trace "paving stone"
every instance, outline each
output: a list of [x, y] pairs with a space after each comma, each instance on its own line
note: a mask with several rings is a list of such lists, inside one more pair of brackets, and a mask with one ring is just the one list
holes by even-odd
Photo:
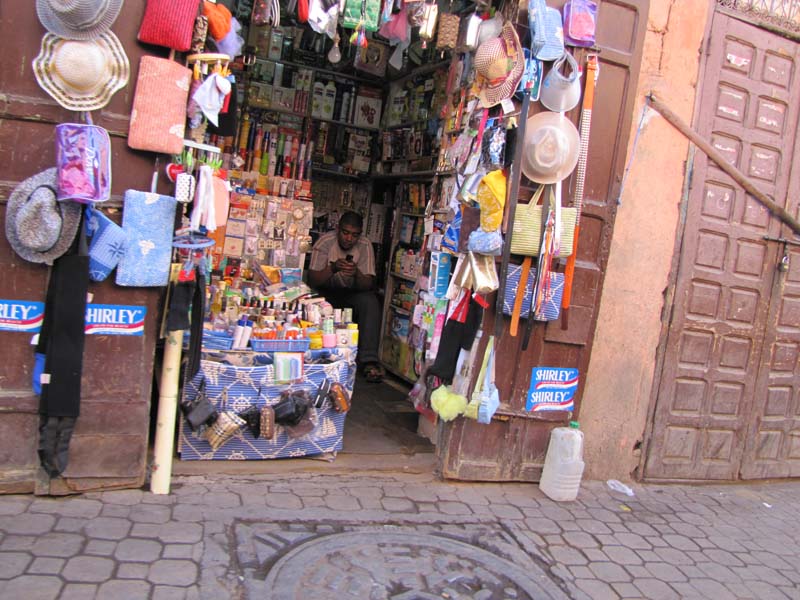
[[90, 519], [97, 517], [99, 515], [103, 505], [100, 501], [81, 498], [61, 498], [57, 499], [37, 498], [29, 507], [28, 512], [35, 513], [47, 513], [67, 517]]
[[[144, 491], [140, 490], [120, 490], [118, 491], [107, 491], [102, 493], [101, 497], [103, 504], [114, 504], [132, 506], [140, 504], [146, 495]], [[152, 494], [148, 494], [147, 495], [152, 496]]]
[[54, 528], [54, 531], [74, 533], [82, 531], [87, 522], [87, 520], [69, 517], [59, 518]]
[[739, 577], [729, 568], [721, 564], [709, 562], [697, 563], [698, 568], [704, 572], [706, 576], [719, 582], [724, 584], [737, 583], [741, 581]]
[[633, 533], [637, 534], [641, 536], [657, 536], [658, 534], [654, 527], [646, 523], [637, 522], [633, 522], [628, 524], [628, 529]]
[[561, 529], [557, 523], [549, 518], [541, 517], [528, 517], [523, 521], [526, 527], [533, 532], [544, 535], [550, 533], [560, 533]]
[[[368, 510], [383, 510], [383, 499], [371, 498], [359, 498], [359, 501], [363, 509]], [[312, 505], [308, 504], [306, 500], [312, 500], [320, 503], [315, 506], [324, 506], [324, 500], [317, 498], [312, 498], [308, 499], [304, 498], [303, 501], [304, 508], [312, 507]], [[414, 512], [416, 512], [416, 505], [414, 508]], [[403, 499], [392, 498], [397, 500], [401, 500]]]
[[50, 514], [38, 514], [27, 513], [17, 515], [0, 517], [0, 530], [6, 534], [31, 535], [37, 536], [44, 534], [52, 529], [56, 522], [56, 517]]
[[265, 499], [266, 505], [274, 508], [291, 509], [301, 509], [303, 504], [300, 496], [293, 494], [286, 493], [276, 494], [270, 493]]
[[184, 600], [187, 596], [187, 589], [179, 587], [158, 585], [154, 587], [153, 591], [152, 600]]
[[641, 593], [643, 597], [649, 600], [667, 600], [680, 599], [681, 597], [674, 589], [664, 582], [654, 578], [634, 579], [633, 584]]
[[325, 497], [326, 506], [332, 510], [341, 511], [347, 511], [352, 512], [361, 510], [361, 506], [357, 498], [348, 495], [330, 494]]
[[149, 600], [151, 585], [144, 581], [130, 580], [114, 580], [101, 584], [97, 592], [96, 600], [117, 600], [121, 599], [130, 600]]
[[652, 577], [652, 574], [644, 566], [638, 565], [628, 565], [624, 568], [631, 574], [633, 578], [648, 579]]
[[391, 496], [404, 497], [416, 502], [436, 502], [439, 498], [436, 492], [431, 489], [427, 486], [415, 485], [409, 485], [404, 488], [400, 487], [400, 488], [385, 489], [385, 496]]
[[594, 600], [616, 600], [620, 597], [609, 584], [593, 579], [577, 579], [574, 584], [581, 590], [585, 592]]
[[141, 504], [130, 508], [130, 512], [129, 519], [134, 522], [141, 523], [147, 523], [162, 524], [170, 521], [172, 510], [169, 506]]
[[[649, 562], [645, 564], [645, 568], [657, 579], [667, 582], [679, 582], [688, 580], [686, 574], [674, 565], [661, 562]], [[698, 575], [702, 577], [702, 572], [698, 571]]]
[[599, 548], [599, 545], [596, 539], [591, 535], [584, 532], [567, 532], [562, 536], [566, 543], [575, 547], [584, 549], [587, 548]]
[[163, 558], [170, 559], [192, 559], [193, 557], [195, 545], [187, 544], [169, 544], [164, 547]]
[[31, 501], [27, 496], [14, 496], [12, 497], [4, 497], [0, 503], [0, 516], [15, 515], [24, 513], [30, 505]]
[[2, 588], [2, 597], [5, 599], [34, 600], [47, 600], [59, 598], [59, 594], [63, 586], [63, 582], [58, 577], [42, 575], [25, 575], [9, 580]]
[[438, 514], [437, 504], [435, 503], [415, 501], [417, 506], [417, 508], [420, 514], [430, 513], [434, 514]]
[[33, 558], [30, 554], [19, 552], [0, 552], [0, 579], [10, 579], [18, 576], [24, 573], [29, 564], [32, 562]]
[[119, 542], [114, 553], [115, 558], [122, 561], [131, 562], [152, 562], [160, 557], [162, 550], [162, 544], [154, 540], [139, 539], [131, 538]]
[[385, 510], [391, 513], [415, 513], [417, 509], [416, 505], [408, 499], [395, 497], [386, 497], [379, 501], [379, 505]]
[[100, 516], [106, 517], [129, 518], [131, 511], [131, 507], [122, 505], [104, 505], [102, 510]]
[[594, 574], [587, 568], [589, 566], [577, 565], [575, 566], [571, 566], [568, 568], [574, 579], [594, 579]]
[[576, 565], [584, 565], [588, 564], [588, 560], [584, 554], [578, 549], [567, 546], [552, 546], [548, 548], [548, 550], [555, 561], [562, 564], [571, 566]]
[[641, 599], [642, 595], [638, 588], [636, 588], [633, 584], [629, 583], [615, 583], [611, 586], [617, 594], [623, 599]]
[[[26, 571], [31, 574], [49, 574], [56, 575], [60, 572], [66, 561], [62, 558], [40, 557], [36, 557]], [[0, 556], [0, 561], [5, 559], [1, 556]], [[0, 572], [2, 572], [2, 567], [0, 564]]]
[[595, 576], [601, 580], [609, 583], [620, 582], [631, 582], [631, 575], [620, 566], [611, 562], [591, 562], [588, 566]]
[[[349, 494], [360, 499], [368, 498], [381, 499], [384, 495], [383, 491], [380, 487], [374, 486], [357, 485], [353, 487], [349, 488]], [[298, 493], [302, 495], [301, 493], [296, 491]]]
[[[456, 496], [459, 501], [471, 506], [488, 506], [492, 504], [483, 492], [481, 491], [483, 488], [476, 486], [464, 486], [458, 488], [456, 491]], [[506, 504], [495, 503], [501, 505], [501, 506]]]
[[191, 585], [195, 583], [197, 579], [197, 565], [190, 561], [184, 560], [162, 559], [153, 563], [150, 567], [148, 574], [148, 580], [155, 584], [162, 584], [184, 586]]
[[575, 521], [571, 520], [564, 520], [560, 522], [560, 526], [561, 526], [563, 531], [567, 532], [568, 531], [581, 531], [580, 527]]
[[746, 567], [750, 572], [756, 575], [756, 580], [766, 581], [778, 586], [783, 585], [791, 585], [791, 581], [782, 575], [776, 570], [763, 565], [753, 565]]
[[178, 505], [178, 498], [173, 494], [166, 495], [160, 494], [145, 493], [142, 497], [141, 502], [149, 504], [172, 505]]
[[488, 506], [488, 511], [495, 516], [502, 519], [509, 519], [514, 520], [523, 519], [525, 515], [517, 508], [513, 506], [505, 504], [492, 504]]
[[749, 554], [757, 559], [763, 564], [772, 568], [781, 570], [784, 569], [791, 569], [795, 567], [782, 557], [770, 552], [762, 551], [753, 551]]
[[241, 500], [238, 494], [227, 492], [210, 492], [204, 495], [204, 505], [216, 508], [233, 508], [241, 506]]
[[579, 525], [580, 529], [590, 534], [598, 535], [605, 534], [609, 534], [613, 531], [605, 523], [592, 519], [579, 519], [575, 521]]
[[536, 508], [540, 506], [539, 502], [532, 494], [513, 492], [503, 492], [500, 494], [505, 500], [505, 501], [512, 505], [522, 509], [531, 508]]
[[62, 571], [63, 578], [68, 581], [81, 582], [97, 583], [105, 581], [109, 579], [114, 568], [114, 562], [108, 558], [98, 557], [79, 556], [69, 559]]
[[202, 526], [195, 523], [179, 523], [171, 522], [163, 525], [157, 526], [157, 535], [152, 537], [158, 537], [163, 543], [195, 543], [201, 541], [203, 532]]
[[659, 557], [653, 560], [657, 561], [661, 561], [676, 565], [690, 565], [694, 562], [687, 556], [685, 552], [669, 547], [671, 548], [658, 548], [653, 551]]
[[117, 542], [105, 540], [90, 540], [87, 544], [84, 553], [89, 555], [108, 556], [112, 556], [117, 546]]
[[639, 565], [643, 562], [640, 556], [635, 551], [623, 546], [608, 546], [604, 545], [601, 549], [608, 558], [614, 563], [624, 565]]
[[473, 514], [472, 509], [464, 503], [452, 501], [442, 501], [438, 503], [438, 510], [442, 513], [448, 515], [469, 515]]
[[685, 582], [671, 583], [671, 585], [679, 595], [681, 599], [695, 599], [710, 600], [702, 595], [696, 588], [692, 587], [691, 583]]
[[605, 553], [598, 549], [594, 548], [587, 548], [582, 551], [587, 557], [590, 561], [599, 562], [604, 562], [608, 561], [608, 557]]
[[541, 511], [544, 516], [559, 522], [571, 520], [574, 518], [569, 511], [553, 504], [546, 504], [541, 507]]
[[707, 557], [707, 560], [727, 566], [742, 566], [744, 563], [732, 553], [725, 550], [717, 549], [707, 549], [702, 551], [703, 555]]
[[37, 538], [36, 536], [19, 535], [6, 535], [0, 543], [0, 550], [5, 551], [24, 551], [31, 550], [36, 542]]
[[59, 597], [59, 600], [94, 600], [98, 586], [95, 584], [89, 584], [67, 583], [63, 588]]
[[196, 505], [178, 505], [171, 508], [172, 520], [184, 522], [199, 522], [204, 520], [205, 516], [203, 507]]
[[145, 563], [123, 563], [118, 566], [117, 573], [117, 578], [122, 579], [146, 579], [149, 569], [149, 564]]
[[645, 540], [642, 536], [632, 533], [616, 533], [615, 536], [619, 544], [634, 549], [648, 550], [652, 548], [651, 544]]
[[87, 536], [94, 538], [116, 540], [124, 539], [131, 530], [131, 523], [127, 519], [106, 517], [98, 517], [86, 524], [85, 531]]

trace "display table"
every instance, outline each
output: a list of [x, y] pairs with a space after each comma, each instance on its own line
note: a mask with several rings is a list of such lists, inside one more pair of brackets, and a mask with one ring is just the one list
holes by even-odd
[[[192, 379], [185, 382], [183, 392], [184, 398], [194, 398], [203, 379], [207, 396], [219, 411], [228, 410], [240, 413], [252, 407], [276, 404], [282, 391], [288, 388], [305, 390], [313, 394], [325, 378], [342, 384], [352, 394], [356, 371], [356, 352], [354, 348], [335, 348], [328, 350], [307, 351], [302, 381], [295, 383], [276, 383], [271, 354], [242, 351], [204, 351], [199, 372]], [[342, 447], [343, 433], [346, 413], [336, 412], [327, 400], [322, 408], [309, 408], [309, 415], [315, 427], [311, 432], [296, 438], [291, 438], [284, 427], [276, 425], [275, 435], [269, 440], [254, 438], [246, 426], [240, 430], [215, 452], [205, 438], [191, 431], [184, 419], [180, 419], [178, 451], [182, 460], [251, 460], [296, 457], [339, 451]], [[326, 364], [314, 364], [313, 360], [332, 360]]]

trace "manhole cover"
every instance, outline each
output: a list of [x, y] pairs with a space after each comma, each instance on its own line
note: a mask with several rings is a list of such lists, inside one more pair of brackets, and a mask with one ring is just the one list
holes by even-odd
[[567, 598], [563, 592], [539, 568], [524, 570], [513, 563], [473, 545], [456, 540], [426, 533], [410, 532], [356, 532], [334, 533], [304, 541], [286, 553], [269, 568], [263, 587], [274, 600], [353, 598], [361, 600], [422, 600], [446, 598], [450, 600], [539, 599]]

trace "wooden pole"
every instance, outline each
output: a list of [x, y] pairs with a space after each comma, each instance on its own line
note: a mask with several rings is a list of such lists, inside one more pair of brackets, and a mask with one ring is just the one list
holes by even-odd
[[160, 390], [154, 450], [154, 458], [151, 475], [151, 493], [156, 494], [169, 494], [173, 457], [175, 425], [178, 407], [179, 376], [183, 337], [184, 331], [170, 331], [165, 341], [160, 386]]
[[650, 93], [649, 98], [650, 106], [660, 113], [667, 121], [677, 129], [701, 150], [723, 171], [727, 174], [748, 193], [768, 208], [771, 212], [792, 229], [795, 234], [800, 234], [800, 222], [783, 207], [774, 202], [769, 196], [758, 189], [754, 183], [743, 173], [727, 161], [710, 143], [705, 140], [665, 104]]

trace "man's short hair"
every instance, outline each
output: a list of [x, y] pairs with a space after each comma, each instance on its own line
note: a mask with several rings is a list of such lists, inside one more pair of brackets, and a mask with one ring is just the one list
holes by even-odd
[[347, 211], [340, 217], [339, 222], [339, 228], [343, 225], [348, 225], [354, 228], [358, 228], [359, 230], [363, 231], [363, 217], [359, 214], [353, 211]]

